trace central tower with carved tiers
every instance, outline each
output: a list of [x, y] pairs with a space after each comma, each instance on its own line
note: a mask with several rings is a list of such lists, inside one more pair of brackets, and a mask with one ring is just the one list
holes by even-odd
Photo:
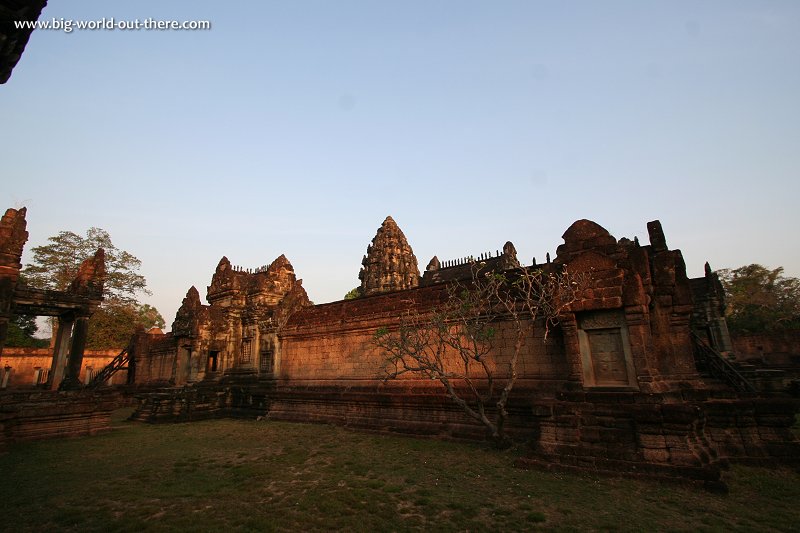
[[420, 277], [417, 260], [404, 235], [391, 216], [387, 216], [378, 230], [376, 235], [367, 249], [367, 253], [362, 260], [362, 268], [359, 274], [361, 295], [366, 296], [391, 292], [413, 288], [418, 286]]

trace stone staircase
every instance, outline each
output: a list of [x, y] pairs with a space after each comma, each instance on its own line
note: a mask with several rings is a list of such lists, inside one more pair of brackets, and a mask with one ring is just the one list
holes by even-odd
[[698, 370], [703, 377], [715, 380], [718, 384], [722, 383], [739, 393], [754, 394], [758, 392], [757, 388], [744, 374], [739, 364], [726, 358], [695, 333], [691, 332], [695, 359]]
[[121, 370], [127, 370], [130, 356], [127, 346], [105, 367], [96, 374], [92, 378], [85, 388], [90, 389], [95, 389], [101, 386], [105, 383], [117, 372]]
[[711, 347], [700, 337], [692, 333], [695, 359], [698, 370], [706, 383], [713, 389], [721, 393], [726, 389], [737, 394], [757, 394], [763, 396], [788, 396], [800, 397], [800, 381], [797, 374], [782, 368], [776, 368], [753, 361], [739, 361], [724, 356]]

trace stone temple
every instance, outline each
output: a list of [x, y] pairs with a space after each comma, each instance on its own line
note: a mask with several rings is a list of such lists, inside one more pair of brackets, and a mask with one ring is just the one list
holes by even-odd
[[[792, 398], [760, 393], [725, 358], [732, 349], [724, 318], [724, 299], [718, 277], [708, 268], [704, 277], [688, 279], [681, 251], [669, 248], [659, 221], [648, 222], [649, 244], [614, 236], [595, 222], [580, 219], [566, 230], [555, 257], [540, 264], [522, 265], [510, 241], [495, 251], [444, 262], [433, 256], [422, 274], [409, 242], [392, 217], [384, 219], [362, 260], [358, 298], [313, 306], [287, 257], [280, 255], [269, 264], [255, 268], [236, 267], [224, 256], [219, 262], [206, 289], [206, 305], [195, 287], [189, 288], [168, 334], [139, 332], [114, 365], [127, 368], [127, 393], [136, 395], [139, 404], [133, 419], [155, 423], [235, 416], [291, 421], [331, 423], [370, 430], [463, 439], [485, 439], [485, 429], [464, 414], [444, 393], [440, 383], [411, 373], [385, 382], [386, 354], [375, 344], [375, 331], [396, 329], [403, 312], [430, 310], [448, 298], [448, 285], [469, 279], [473, 262], [478, 260], [498, 272], [531, 269], [585, 273], [589, 281], [545, 340], [541, 325], [530, 322], [518, 367], [519, 377], [509, 399], [509, 433], [528, 446], [526, 465], [717, 481], [726, 462], [787, 463], [800, 458], [800, 447], [790, 430], [797, 405]], [[514, 336], [509, 322], [502, 318], [496, 322], [496, 357], [506, 357]], [[11, 282], [2, 295], [17, 294]], [[17, 261], [1, 275], [11, 276]]]

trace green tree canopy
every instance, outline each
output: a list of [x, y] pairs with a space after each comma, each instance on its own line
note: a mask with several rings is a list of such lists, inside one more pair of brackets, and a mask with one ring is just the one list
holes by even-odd
[[344, 300], [349, 300], [358, 298], [361, 296], [361, 292], [360, 287], [356, 287], [347, 292], [344, 297]]
[[135, 302], [138, 293], [150, 294], [146, 287], [146, 280], [138, 271], [142, 262], [127, 251], [120, 250], [114, 246], [108, 233], [103, 229], [92, 227], [86, 233], [85, 237], [69, 231], [62, 231], [48, 239], [49, 244], [32, 248], [33, 260], [23, 270], [27, 283], [31, 286], [44, 289], [65, 290], [76, 276], [82, 261], [94, 255], [97, 248], [103, 248], [105, 252], [106, 277], [104, 287], [104, 293], [107, 298], [111, 299]]
[[38, 348], [47, 347], [50, 342], [46, 339], [41, 339], [34, 337], [37, 330], [36, 320], [34, 316], [22, 315], [14, 315], [9, 322], [8, 327], [5, 345], [11, 347], [33, 347]]
[[149, 329], [153, 327], [164, 328], [166, 324], [164, 319], [157, 309], [147, 304], [138, 305], [137, 312], [137, 323], [141, 325], [144, 329]]
[[122, 348], [127, 346], [132, 336], [138, 328], [164, 327], [164, 319], [155, 308], [147, 304], [141, 304], [118, 300], [110, 300], [105, 302], [94, 314], [90, 320], [87, 342], [87, 349], [101, 349]]
[[726, 316], [730, 331], [751, 333], [794, 329], [800, 329], [800, 279], [783, 276], [783, 266], [771, 270], [759, 264], [751, 264], [734, 269], [724, 269], [717, 272], [725, 290], [727, 307]]
[[85, 237], [69, 231], [62, 231], [48, 239], [49, 244], [32, 248], [33, 259], [23, 270], [26, 284], [41, 289], [66, 290], [76, 275], [82, 262], [93, 255], [99, 247], [105, 250], [106, 276], [104, 287], [104, 302], [90, 319], [87, 347], [92, 349], [124, 348], [137, 328], [164, 327], [165, 321], [155, 307], [138, 302], [137, 295], [150, 293], [147, 289], [145, 277], [138, 272], [142, 262], [129, 252], [119, 249], [112, 243], [110, 235], [103, 229], [92, 227], [86, 233]]

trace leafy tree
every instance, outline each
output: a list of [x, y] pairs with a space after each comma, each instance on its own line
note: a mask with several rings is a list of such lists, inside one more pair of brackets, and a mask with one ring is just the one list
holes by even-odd
[[164, 319], [154, 307], [137, 302], [137, 294], [150, 294], [146, 287], [146, 280], [138, 271], [142, 262], [131, 254], [114, 246], [107, 231], [93, 227], [88, 230], [85, 237], [69, 231], [62, 231], [48, 239], [49, 244], [32, 248], [33, 260], [24, 269], [25, 282], [34, 287], [45, 289], [66, 290], [77, 274], [82, 261], [93, 255], [98, 248], [104, 248], [106, 273], [104, 288], [104, 302], [90, 319], [87, 347], [91, 349], [118, 348], [126, 346], [138, 325], [148, 329], [154, 326], [165, 327]]
[[39, 288], [61, 290], [66, 290], [77, 274], [82, 261], [92, 256], [98, 248], [103, 248], [105, 252], [106, 277], [104, 287], [104, 295], [110, 299], [135, 302], [137, 293], [150, 294], [146, 287], [146, 278], [137, 272], [141, 265], [141, 261], [127, 251], [120, 250], [114, 246], [108, 232], [99, 228], [91, 227], [84, 237], [69, 231], [62, 231], [48, 239], [49, 244], [32, 248], [33, 261], [24, 268], [23, 272], [29, 285]]
[[156, 309], [146, 304], [142, 305], [120, 300], [110, 300], [105, 302], [92, 316], [89, 322], [89, 329], [87, 343], [88, 349], [102, 349], [121, 348], [127, 346], [134, 332], [139, 328], [149, 329], [154, 326], [159, 327], [164, 327], [164, 319]]
[[49, 343], [47, 339], [39, 339], [34, 336], [38, 329], [35, 320], [35, 316], [21, 315], [14, 315], [11, 319], [8, 325], [7, 335], [5, 345], [11, 347], [37, 347], [35, 348], [47, 347]]
[[[385, 367], [385, 381], [409, 373], [440, 382], [449, 397], [469, 416], [484, 425], [499, 448], [510, 444], [504, 430], [508, 414], [506, 406], [517, 377], [517, 366], [527, 336], [533, 327], [543, 327], [545, 340], [551, 327], [557, 324], [559, 315], [573, 302], [587, 280], [586, 276], [566, 272], [548, 273], [538, 269], [520, 269], [500, 273], [481, 270], [483, 264], [474, 263], [470, 283], [453, 283], [448, 286], [446, 301], [429, 311], [411, 310], [402, 317], [397, 331], [382, 328], [376, 332], [374, 340], [388, 355]], [[510, 327], [514, 342], [501, 352], [495, 340], [498, 327]]]
[[783, 266], [771, 270], [759, 264], [751, 264], [734, 269], [724, 269], [717, 272], [726, 294], [726, 317], [731, 331], [744, 333], [765, 332], [800, 328], [800, 279], [783, 276]]
[[361, 296], [360, 287], [356, 287], [347, 292], [344, 297], [344, 300], [350, 300], [358, 298]]
[[165, 321], [164, 319], [157, 309], [147, 304], [138, 305], [137, 312], [137, 323], [141, 325], [146, 330], [147, 330], [153, 327], [161, 328], [165, 328]]
[[[5, 345], [12, 347], [47, 347], [49, 343], [47, 339], [41, 339], [34, 337], [38, 329], [36, 322], [36, 317], [29, 315], [12, 315], [8, 327]], [[27, 282], [27, 278], [21, 274], [19, 280], [23, 284]]]

